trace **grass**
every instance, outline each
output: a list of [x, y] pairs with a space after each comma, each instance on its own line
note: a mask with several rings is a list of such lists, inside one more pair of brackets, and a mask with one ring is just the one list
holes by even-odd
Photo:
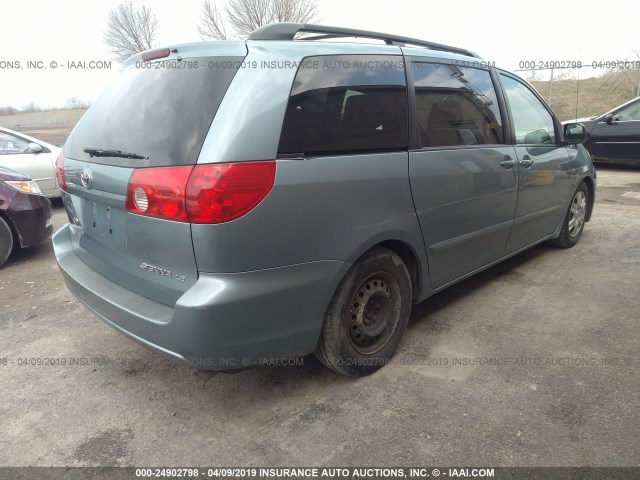
[[549, 104], [561, 121], [585, 117], [600, 115], [623, 103], [635, 98], [640, 77], [640, 69], [623, 70], [611, 71], [597, 77], [589, 78], [578, 81], [577, 79], [555, 79], [551, 88], [551, 98], [549, 98], [550, 88], [549, 81], [538, 81], [534, 80], [529, 81]]

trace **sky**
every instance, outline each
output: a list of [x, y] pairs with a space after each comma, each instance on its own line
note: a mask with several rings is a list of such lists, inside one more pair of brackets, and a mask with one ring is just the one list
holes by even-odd
[[[522, 67], [521, 62], [580, 61], [585, 65], [603, 61], [640, 60], [640, 2], [625, 0], [610, 3], [599, 11], [588, 3], [540, 0], [533, 2], [462, 0], [437, 2], [396, 0], [389, 2], [374, 0], [318, 0], [320, 24], [387, 32], [466, 48], [501, 67], [513, 71]], [[0, 105], [21, 108], [32, 102], [44, 108], [63, 106], [71, 96], [87, 102], [93, 101], [119, 73], [121, 67], [104, 42], [108, 11], [117, 7], [121, 0], [23, 0], [4, 4], [0, 35]], [[169, 2], [134, 0], [136, 6], [146, 4], [155, 14], [159, 23], [156, 39], [157, 46], [200, 41], [197, 29], [203, 0], [185, 0]], [[587, 67], [580, 70], [581, 79], [603, 72]], [[86, 68], [73, 68], [69, 62], [85, 62]], [[532, 72], [521, 72], [528, 79]], [[548, 76], [548, 70], [538, 76]]]

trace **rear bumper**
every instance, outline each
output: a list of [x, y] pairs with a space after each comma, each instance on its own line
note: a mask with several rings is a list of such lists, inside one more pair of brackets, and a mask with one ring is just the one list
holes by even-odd
[[127, 290], [91, 269], [74, 252], [67, 224], [54, 234], [53, 243], [55, 254], [67, 287], [84, 304], [108, 324], [138, 342], [156, 351], [199, 369], [210, 370], [229, 370], [270, 362], [276, 359], [304, 356], [314, 350], [321, 330], [324, 313], [337, 283], [350, 265], [337, 261], [322, 261], [256, 271], [232, 274], [215, 274], [201, 273], [197, 282], [181, 296], [172, 308]]

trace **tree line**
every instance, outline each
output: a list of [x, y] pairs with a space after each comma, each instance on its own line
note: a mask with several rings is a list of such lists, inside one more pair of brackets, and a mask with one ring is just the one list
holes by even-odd
[[31, 102], [20, 108], [16, 108], [12, 106], [0, 106], [0, 116], [6, 116], [21, 113], [30, 113], [44, 111], [66, 109], [85, 109], [89, 107], [89, 104], [77, 97], [70, 97], [66, 102], [65, 107], [44, 108], [40, 107], [37, 103]]

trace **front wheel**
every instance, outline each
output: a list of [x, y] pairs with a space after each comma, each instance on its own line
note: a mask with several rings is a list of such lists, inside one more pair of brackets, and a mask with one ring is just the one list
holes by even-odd
[[395, 353], [408, 323], [412, 299], [412, 289], [409, 274], [405, 265], [398, 255], [386, 248], [376, 247], [363, 255], [349, 270], [337, 288], [326, 312], [321, 336], [315, 352], [318, 359], [327, 367], [341, 374], [352, 376], [361, 376], [370, 374], [386, 364]]
[[583, 231], [587, 216], [587, 211], [589, 203], [589, 189], [583, 181], [575, 192], [564, 219], [559, 237], [550, 242], [554, 245], [563, 248], [571, 248], [577, 243]]
[[12, 251], [13, 247], [13, 236], [11, 230], [9, 226], [1, 216], [0, 219], [0, 267], [5, 263]]

